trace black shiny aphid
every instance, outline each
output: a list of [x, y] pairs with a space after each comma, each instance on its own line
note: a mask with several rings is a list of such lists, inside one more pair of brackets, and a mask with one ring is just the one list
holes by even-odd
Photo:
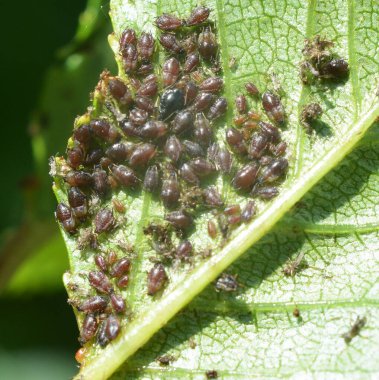
[[126, 187], [135, 187], [138, 183], [139, 182], [138, 178], [133, 170], [123, 165], [113, 165], [111, 169], [113, 175], [118, 182], [122, 185]]
[[209, 186], [203, 190], [203, 195], [204, 203], [209, 206], [217, 208], [223, 206], [223, 202], [221, 196], [219, 192], [215, 186]]
[[166, 273], [165, 269], [163, 265], [159, 263], [156, 263], [150, 271], [149, 271], [147, 280], [148, 294], [149, 295], [153, 295], [163, 289], [166, 284], [168, 280], [168, 277]]
[[170, 89], [165, 91], [162, 95], [160, 102], [159, 109], [159, 119], [164, 120], [168, 118], [176, 112], [181, 110], [184, 106], [184, 94], [182, 90], [178, 89]]
[[115, 312], [119, 314], [124, 313], [126, 309], [126, 305], [124, 300], [123, 300], [122, 296], [118, 295], [119, 294], [112, 293], [110, 296], [110, 302], [112, 307]]
[[143, 185], [144, 190], [148, 192], [153, 193], [157, 191], [159, 186], [160, 181], [158, 167], [155, 165], [149, 167], [146, 171], [144, 180]]
[[123, 275], [129, 271], [131, 264], [130, 260], [128, 258], [124, 257], [116, 261], [112, 266], [109, 271], [110, 276], [119, 278]]
[[256, 206], [254, 202], [252, 201], [248, 201], [244, 208], [242, 209], [241, 216], [241, 221], [245, 223], [247, 223], [253, 218], [256, 213]]
[[235, 276], [228, 274], [224, 273], [216, 280], [215, 287], [216, 291], [235, 292], [238, 288], [238, 283]]
[[210, 120], [213, 120], [218, 118], [224, 115], [227, 109], [228, 104], [226, 98], [222, 97], [218, 97], [215, 101], [210, 108], [210, 109], [207, 116]]
[[130, 166], [134, 167], [143, 166], [147, 165], [150, 160], [155, 156], [156, 152], [156, 147], [153, 145], [149, 143], [144, 143], [140, 145], [133, 151], [133, 152], [129, 158], [129, 162]]
[[248, 150], [248, 154], [250, 158], [260, 158], [265, 152], [268, 145], [269, 140], [266, 134], [257, 134], [253, 135]]
[[83, 149], [79, 146], [77, 146], [67, 150], [67, 161], [68, 165], [75, 169], [79, 167], [79, 166], [83, 164], [85, 155]]
[[138, 42], [138, 48], [139, 54], [142, 60], [143, 61], [148, 62], [151, 60], [154, 50], [154, 41], [153, 36], [149, 33], [145, 33], [143, 32]]
[[238, 190], [250, 190], [253, 186], [255, 183], [259, 169], [259, 166], [255, 163], [249, 163], [241, 168], [235, 175], [232, 181], [233, 186]]
[[169, 178], [164, 179], [162, 183], [161, 196], [162, 201], [165, 207], [170, 208], [175, 207], [177, 204], [179, 200], [180, 196], [180, 186], [175, 173], [170, 173], [168, 177]]
[[75, 232], [76, 228], [76, 223], [72, 213], [72, 209], [63, 203], [59, 203], [57, 206], [56, 211], [56, 217], [63, 227], [67, 232], [71, 233]]
[[76, 218], [81, 219], [85, 217], [86, 217], [88, 211], [87, 202], [87, 198], [86, 196], [79, 188], [75, 187], [71, 187], [69, 191], [68, 192], [68, 201]]
[[224, 83], [222, 78], [218, 77], [210, 77], [206, 79], [199, 85], [199, 89], [204, 92], [216, 93], [220, 91], [222, 88]]
[[93, 314], [89, 314], [84, 318], [82, 326], [80, 338], [79, 340], [82, 345], [92, 339], [95, 335], [97, 331], [98, 326], [98, 322], [96, 318]]
[[200, 63], [200, 58], [198, 54], [194, 52], [187, 55], [184, 63], [183, 70], [185, 73], [189, 73], [197, 68]]
[[184, 52], [184, 50], [182, 46], [175, 36], [171, 34], [162, 34], [160, 37], [160, 42], [163, 47], [168, 51], [176, 54], [180, 54]]
[[106, 171], [105, 171], [101, 169], [97, 169], [93, 172], [92, 176], [93, 180], [93, 188], [96, 193], [101, 197], [104, 197], [109, 193], [110, 189], [110, 185]]
[[195, 173], [191, 166], [187, 163], [184, 163], [181, 167], [179, 173], [181, 178], [189, 184], [198, 186], [200, 183], [200, 181], [198, 177]]
[[349, 68], [348, 64], [344, 59], [340, 58], [338, 59], [333, 59], [325, 64], [321, 69], [321, 74], [324, 78], [341, 79], [345, 78], [348, 76], [349, 72]]
[[108, 232], [112, 230], [115, 226], [116, 223], [114, 218], [113, 213], [110, 209], [106, 208], [104, 208], [99, 210], [95, 217], [95, 232], [99, 234], [104, 232]]
[[162, 72], [163, 86], [166, 87], [173, 85], [177, 80], [179, 76], [180, 72], [180, 64], [178, 60], [174, 57], [172, 57], [165, 61], [162, 67]]
[[170, 136], [166, 141], [165, 147], [164, 148], [164, 152], [173, 162], [177, 162], [179, 159], [182, 153], [183, 149], [183, 147], [179, 139], [175, 136]]
[[88, 276], [89, 282], [93, 288], [94, 287], [100, 293], [108, 294], [112, 292], [113, 290], [112, 284], [111, 284], [109, 279], [108, 278], [103, 272], [99, 271], [95, 272], [91, 271]]
[[184, 240], [177, 246], [175, 254], [176, 258], [180, 259], [182, 261], [188, 261], [190, 258], [192, 254], [193, 248], [192, 244], [187, 240]]
[[85, 313], [96, 313], [101, 312], [105, 310], [108, 304], [107, 300], [104, 297], [100, 296], [95, 296], [85, 300], [79, 307], [78, 305], [78, 310], [81, 311]]
[[275, 181], [281, 177], [286, 171], [288, 167], [288, 160], [284, 158], [280, 158], [278, 159], [274, 159], [262, 172], [259, 179], [259, 183], [270, 183]]
[[193, 112], [189, 110], [185, 110], [178, 112], [178, 113], [175, 117], [172, 123], [172, 131], [176, 134], [180, 134], [190, 132], [193, 128], [195, 119], [194, 116]]
[[193, 9], [189, 17], [185, 20], [185, 24], [188, 26], [193, 26], [198, 25], [205, 22], [208, 18], [210, 13], [210, 9], [204, 6], [200, 6]]
[[279, 97], [279, 96], [269, 92], [265, 92], [262, 97], [262, 104], [265, 111], [270, 120], [278, 124], [283, 124], [285, 121], [285, 113], [284, 108]]
[[164, 13], [156, 19], [156, 26], [160, 29], [166, 31], [171, 31], [175, 30], [179, 28], [183, 25], [183, 21], [174, 15], [170, 14]]
[[208, 28], [207, 27], [204, 31], [199, 34], [198, 41], [198, 48], [199, 52], [204, 59], [209, 61], [215, 59], [217, 55], [218, 50], [218, 46], [215, 34], [211, 32], [212, 31]]
[[190, 215], [185, 212], [181, 210], [179, 211], [174, 211], [166, 215], [165, 219], [169, 222], [175, 227], [181, 230], [186, 230], [192, 227], [193, 223], [193, 219]]

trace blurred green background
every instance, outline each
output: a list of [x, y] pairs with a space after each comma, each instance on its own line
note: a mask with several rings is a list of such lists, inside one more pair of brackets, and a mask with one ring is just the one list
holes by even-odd
[[2, 48], [0, 64], [2, 75], [2, 98], [1, 105], [2, 127], [1, 149], [2, 175], [0, 197], [0, 380], [25, 379], [70, 379], [76, 371], [75, 352], [78, 348], [76, 323], [72, 312], [66, 301], [67, 297], [62, 283], [62, 274], [68, 267], [65, 249], [53, 216], [55, 202], [51, 189], [51, 180], [48, 175], [48, 158], [57, 153], [63, 153], [75, 116], [84, 112], [89, 102], [89, 93], [94, 87], [103, 68], [115, 70], [111, 51], [107, 42], [107, 36], [111, 30], [108, 1], [101, 0], [78, 0], [65, 2], [49, 0], [41, 0], [37, 2], [0, 1]]

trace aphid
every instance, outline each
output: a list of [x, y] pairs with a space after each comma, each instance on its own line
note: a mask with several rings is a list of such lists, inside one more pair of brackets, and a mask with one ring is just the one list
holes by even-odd
[[188, 140], [183, 140], [183, 144], [185, 151], [187, 154], [189, 156], [193, 158], [205, 156], [205, 152], [201, 145], [195, 142]]
[[164, 92], [160, 100], [159, 111], [159, 120], [165, 120], [178, 111], [180, 111], [184, 106], [184, 94], [182, 90], [178, 89], [169, 89]]
[[116, 277], [118, 278], [125, 274], [125, 273], [129, 271], [131, 263], [129, 259], [124, 257], [115, 262], [112, 266], [109, 271], [110, 276], [112, 277]]
[[149, 63], [144, 63], [146, 64], [142, 64], [137, 70], [137, 74], [143, 76], [144, 76], [152, 72], [153, 72], [154, 68], [153, 64]]
[[303, 260], [305, 253], [303, 252], [301, 252], [296, 258], [295, 260], [289, 262], [283, 270], [284, 275], [289, 277], [290, 276], [292, 277], [303, 267], [307, 265], [301, 261]]
[[107, 260], [108, 261], [108, 265], [110, 265], [110, 266], [114, 264], [117, 260], [117, 255], [114, 251], [110, 251], [112, 252], [109, 252]]
[[88, 125], [86, 124], [74, 129], [73, 134], [73, 140], [85, 146], [89, 145], [88, 144], [91, 140], [91, 127]]
[[198, 25], [205, 22], [208, 18], [210, 13], [210, 9], [204, 6], [200, 6], [193, 9], [190, 15], [185, 21], [186, 26], [193, 26]]
[[200, 63], [200, 58], [198, 54], [199, 53], [194, 52], [187, 55], [184, 63], [183, 70], [185, 73], [189, 73], [197, 68]]
[[247, 152], [246, 146], [244, 142], [244, 138], [242, 133], [236, 129], [232, 128], [228, 128], [226, 131], [226, 140], [231, 148], [238, 153], [243, 154]]
[[76, 223], [74, 217], [73, 217], [71, 208], [64, 204], [65, 203], [60, 203], [57, 205], [56, 212], [56, 217], [58, 220], [62, 225], [66, 232], [72, 233], [75, 232], [76, 228]]
[[243, 95], [238, 95], [235, 99], [235, 103], [237, 111], [241, 114], [242, 114], [246, 113], [247, 109], [247, 101], [245, 96]]
[[157, 191], [160, 182], [159, 175], [158, 167], [155, 165], [149, 167], [146, 171], [144, 180], [143, 185], [144, 190], [148, 192], [153, 193]]
[[179, 28], [183, 25], [183, 21], [174, 15], [165, 13], [164, 13], [156, 19], [156, 26], [160, 29], [164, 31], [171, 31], [175, 30]]
[[139, 130], [139, 134], [142, 138], [149, 139], [157, 139], [163, 136], [167, 133], [167, 124], [162, 121], [152, 120], [148, 120]]
[[352, 326], [349, 331], [341, 335], [341, 337], [343, 337], [346, 344], [349, 344], [352, 340], [355, 337], [360, 334], [361, 329], [366, 325], [367, 321], [366, 317], [360, 317], [358, 316], [356, 320]]
[[110, 189], [110, 185], [106, 171], [105, 171], [101, 169], [95, 169], [92, 175], [93, 183], [93, 189], [97, 195], [98, 195], [103, 198], [109, 193]]
[[111, 168], [112, 173], [116, 180], [122, 185], [126, 187], [135, 187], [138, 183], [139, 182], [138, 178], [133, 170], [123, 165], [113, 165]]
[[153, 101], [149, 98], [144, 96], [137, 96], [135, 99], [135, 105], [140, 109], [147, 112], [148, 114], [152, 114], [153, 113], [155, 109]]
[[179, 200], [180, 196], [180, 186], [175, 173], [173, 172], [169, 174], [168, 178], [164, 179], [162, 183], [161, 196], [161, 198], [165, 207], [170, 208], [171, 208], [175, 206]]
[[198, 88], [194, 82], [190, 81], [189, 82], [188, 81], [183, 89], [185, 101], [185, 105], [187, 106], [191, 104], [194, 100], [196, 97], [198, 93]]
[[113, 290], [112, 284], [111, 284], [109, 279], [108, 278], [103, 272], [97, 271], [98, 272], [90, 271], [88, 277], [91, 286], [101, 293], [108, 294], [112, 292]]
[[95, 263], [99, 269], [103, 272], [106, 272], [108, 268], [106, 260], [103, 255], [97, 254], [94, 259]]
[[237, 58], [233, 56], [231, 57], [230, 58], [228, 62], [228, 67], [231, 69], [229, 70], [235, 71], [237, 69], [238, 65]]
[[259, 160], [260, 165], [262, 166], [266, 166], [270, 164], [272, 162], [273, 158], [274, 157], [268, 156], [262, 156]]
[[205, 372], [207, 379], [217, 379], [218, 377], [218, 372], [215, 370], [209, 370]]
[[182, 179], [188, 183], [194, 185], [198, 186], [200, 183], [200, 181], [198, 177], [195, 173], [191, 166], [188, 163], [184, 163], [181, 167], [179, 173]]
[[158, 292], [163, 289], [166, 284], [168, 280], [168, 277], [165, 270], [164, 266], [160, 263], [156, 263], [150, 271], [149, 270], [147, 283], [148, 291], [148, 295], [154, 295]]
[[98, 212], [95, 217], [95, 232], [98, 234], [105, 232], [109, 232], [110, 231], [115, 227], [116, 223], [114, 218], [113, 213], [110, 209], [106, 208], [101, 208]]
[[92, 176], [88, 173], [83, 171], [71, 171], [66, 175], [65, 180], [70, 186], [75, 186], [81, 188], [85, 188], [91, 186], [93, 182]]
[[220, 291], [231, 292], [237, 291], [238, 287], [238, 283], [236, 280], [236, 276], [235, 276], [228, 274], [224, 273], [216, 280], [215, 287], [216, 291]]
[[217, 235], [217, 229], [216, 225], [212, 220], [208, 220], [207, 226], [207, 230], [209, 235], [212, 239], [215, 239]]
[[137, 91], [141, 86], [141, 81], [138, 79], [134, 77], [131, 77], [129, 78], [131, 86]]
[[203, 199], [205, 203], [209, 206], [217, 208], [223, 206], [223, 202], [221, 196], [219, 192], [215, 186], [209, 186], [203, 190]]
[[113, 309], [116, 313], [120, 314], [125, 312], [126, 306], [125, 302], [121, 296], [114, 293], [113, 292], [110, 296], [110, 302]]
[[268, 145], [269, 140], [266, 134], [256, 134], [252, 137], [248, 150], [248, 154], [250, 158], [254, 159], [262, 157], [262, 156], [265, 152]]
[[79, 188], [75, 187], [71, 187], [69, 191], [68, 192], [68, 201], [73, 213], [76, 218], [81, 219], [85, 217], [86, 217], [88, 211], [87, 202], [87, 198], [86, 196]]
[[270, 149], [274, 155], [278, 157], [279, 156], [283, 155], [286, 151], [287, 147], [287, 143], [283, 141], [279, 143], [271, 148]]
[[176, 251], [176, 258], [180, 259], [182, 261], [188, 261], [190, 258], [192, 254], [193, 248], [192, 244], [187, 240], [184, 240], [177, 246]]
[[178, 60], [174, 57], [172, 57], [165, 61], [162, 67], [163, 86], [165, 87], [172, 86], [177, 80], [179, 76], [180, 72], [180, 64]]
[[196, 97], [193, 102], [192, 107], [196, 113], [198, 113], [204, 111], [209, 108], [214, 98], [214, 96], [210, 93], [204, 92], [200, 92]]
[[137, 93], [138, 96], [154, 97], [157, 94], [158, 90], [158, 84], [156, 78], [157, 77], [153, 74], [146, 78], [150, 80], [146, 81], [144, 81], [138, 90]]
[[192, 227], [193, 223], [193, 219], [189, 214], [182, 210], [178, 211], [174, 211], [166, 215], [165, 219], [175, 227], [181, 230], [187, 230]]
[[195, 126], [193, 134], [194, 135], [194, 139], [199, 142], [199, 144], [205, 147], [208, 147], [213, 138], [213, 132], [211, 128], [210, 129], [210, 124], [208, 120], [205, 118], [203, 114], [199, 113], [196, 115], [196, 119], [194, 125]]
[[107, 149], [105, 153], [113, 162], [122, 162], [126, 160], [134, 150], [135, 146], [133, 143], [127, 142], [125, 143], [118, 143], [114, 144], [108, 148]]
[[136, 34], [134, 30], [132, 29], [127, 29], [123, 31], [119, 41], [120, 46], [120, 50], [123, 50], [124, 47], [129, 44], [136, 44], [137, 40]]
[[318, 103], [311, 103], [303, 107], [300, 117], [300, 122], [309, 135], [312, 131], [312, 122], [319, 118], [322, 115], [323, 111], [321, 107]]
[[143, 166], [147, 165], [150, 160], [155, 156], [156, 152], [156, 147], [153, 145], [149, 143], [144, 143], [140, 145], [133, 151], [133, 152], [129, 158], [129, 162], [130, 166], [134, 167]]
[[190, 161], [189, 164], [193, 170], [195, 174], [201, 177], [205, 177], [214, 172], [215, 168], [213, 164], [209, 161], [203, 158], [199, 157]]
[[349, 68], [348, 64], [344, 59], [340, 58], [336, 59], [333, 59], [321, 67], [320, 72], [322, 77], [325, 78], [339, 79], [343, 79], [347, 77], [349, 73]]
[[248, 93], [253, 96], [257, 96], [259, 95], [259, 91], [255, 84], [251, 82], [249, 82], [245, 84], [245, 88]]
[[175, 136], [170, 136], [166, 141], [165, 147], [164, 148], [164, 152], [173, 162], [177, 162], [179, 159], [182, 153], [183, 149], [183, 147], [179, 139]]
[[237, 215], [241, 214], [241, 210], [240, 205], [236, 204], [237, 205], [229, 205], [225, 207], [224, 212], [225, 215]]
[[115, 339], [116, 339], [121, 329], [120, 323], [117, 317], [111, 315], [106, 319], [105, 324], [105, 335], [109, 342]]
[[87, 314], [83, 321], [82, 325], [80, 338], [79, 340], [81, 344], [84, 344], [90, 340], [94, 337], [97, 331], [98, 326], [98, 322], [96, 318], [93, 314]]
[[184, 52], [184, 50], [180, 43], [174, 35], [170, 34], [161, 34], [160, 38], [160, 42], [163, 47], [169, 52], [177, 54], [180, 54]]
[[87, 155], [85, 161], [85, 165], [90, 166], [92, 166], [98, 164], [103, 157], [104, 153], [101, 148], [96, 148], [91, 150], [90, 150]]
[[139, 129], [133, 124], [127, 120], [123, 120], [120, 125], [121, 128], [124, 134], [128, 137], [139, 137]]
[[81, 305], [77, 307], [79, 311], [81, 311], [87, 314], [88, 313], [96, 313], [103, 312], [106, 308], [108, 304], [107, 300], [104, 297], [100, 296], [94, 296], [84, 301]]
[[251, 219], [255, 216], [256, 212], [256, 206], [254, 202], [252, 201], [248, 201], [244, 208], [242, 209], [241, 216], [241, 221], [245, 223], [247, 223], [251, 221]]
[[275, 181], [281, 177], [286, 171], [288, 167], [288, 160], [284, 158], [273, 159], [272, 161], [268, 166], [264, 168], [261, 174], [259, 179], [259, 183], [270, 183]]
[[219, 149], [217, 153], [215, 158], [215, 162], [217, 167], [221, 172], [225, 174], [229, 174], [231, 172], [233, 161], [232, 155], [230, 153], [227, 149]]
[[92, 120], [90, 124], [91, 129], [96, 136], [101, 139], [107, 142], [111, 143], [115, 141], [119, 138], [118, 133], [114, 128], [112, 128], [108, 121], [107, 121], [103, 119], [98, 119], [96, 120]]
[[296, 306], [293, 311], [293, 316], [297, 318], [301, 317], [300, 316], [300, 312], [298, 308]]
[[175, 359], [176, 358], [171, 355], [164, 355], [156, 358], [160, 365], [165, 366], [169, 365], [171, 361], [174, 361]]
[[244, 166], [239, 170], [237, 172], [234, 177], [232, 181], [233, 186], [238, 190], [249, 190], [252, 188], [255, 183], [259, 169], [259, 167], [257, 164], [253, 162], [248, 164]]
[[224, 83], [222, 78], [218, 77], [210, 77], [206, 79], [199, 85], [199, 89], [204, 92], [216, 93], [220, 91], [222, 88]]
[[262, 105], [266, 113], [270, 120], [278, 124], [283, 124], [285, 121], [285, 113], [284, 108], [279, 97], [279, 96], [269, 92], [265, 92], [262, 97]]
[[183, 110], [178, 113], [175, 117], [172, 123], [172, 131], [176, 134], [180, 134], [188, 132], [192, 130], [193, 128], [195, 119], [194, 118], [194, 114], [189, 110]]
[[143, 32], [138, 42], [138, 50], [141, 58], [143, 62], [148, 62], [151, 60], [154, 50], [154, 39], [151, 33], [147, 33]]
[[82, 165], [84, 161], [84, 153], [82, 149], [78, 146], [77, 146], [70, 149], [68, 149], [67, 152], [67, 161], [68, 165], [75, 169]]
[[207, 116], [210, 120], [214, 120], [222, 116], [226, 113], [227, 107], [228, 106], [226, 98], [222, 97], [218, 97], [215, 101], [210, 108], [210, 109]]
[[276, 142], [280, 140], [280, 133], [279, 129], [271, 124], [261, 121], [259, 124], [262, 133], [268, 137], [271, 142]]
[[215, 59], [217, 55], [218, 50], [218, 46], [215, 34], [211, 32], [210, 28], [205, 28], [205, 30], [199, 34], [198, 41], [198, 48], [199, 52], [204, 59], [209, 61]]
[[136, 69], [138, 62], [138, 54], [136, 46], [132, 44], [129, 44], [125, 45], [121, 52], [122, 57], [123, 67], [126, 73], [132, 72]]
[[145, 111], [138, 108], [135, 108], [131, 110], [129, 114], [129, 119], [134, 125], [138, 125], [139, 126], [144, 124], [147, 120], [149, 116], [148, 112]]
[[75, 354], [75, 360], [80, 364], [82, 364], [84, 361], [86, 355], [86, 351], [87, 351], [85, 347], [80, 347]]
[[127, 275], [123, 275], [123, 276], [119, 278], [117, 282], [117, 286], [120, 288], [124, 288], [128, 286], [129, 282], [129, 276]]
[[255, 190], [253, 190], [253, 194], [263, 199], [271, 199], [275, 197], [279, 194], [279, 190], [275, 187], [262, 187], [264, 188], [259, 188]]
[[130, 91], [126, 85], [120, 80], [116, 78], [110, 78], [108, 82], [108, 87], [111, 94], [121, 105], [126, 106], [132, 103], [133, 99], [132, 95]]

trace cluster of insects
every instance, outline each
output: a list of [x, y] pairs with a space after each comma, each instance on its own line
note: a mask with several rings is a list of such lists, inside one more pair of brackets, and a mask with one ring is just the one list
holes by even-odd
[[[120, 292], [128, 286], [133, 259], [125, 256], [118, 258], [116, 253], [103, 251], [101, 243], [126, 221], [126, 205], [117, 198], [117, 193], [139, 194], [142, 190], [161, 202], [165, 211], [164, 221], [147, 224], [144, 229], [157, 256], [147, 274], [146, 293], [155, 297], [169, 282], [167, 267], [174, 261], [190, 263], [196, 252], [189, 238], [195, 227], [195, 218], [204, 211], [212, 215], [207, 224], [207, 232], [212, 240], [221, 236], [224, 242], [235, 227], [252, 220], [257, 212], [256, 199], [267, 200], [279, 195], [278, 185], [285, 176], [288, 166], [286, 155], [287, 144], [282, 140], [280, 130], [286, 123], [286, 114], [280, 96], [273, 92], [260, 93], [257, 87], [251, 82], [246, 83], [244, 93], [236, 96], [234, 107], [221, 95], [224, 84], [219, 58], [220, 52], [215, 25], [209, 19], [211, 9], [199, 5], [184, 20], [171, 14], [163, 14], [156, 19], [159, 36], [156, 41], [152, 34], [143, 32], [139, 35], [132, 29], [125, 29], [118, 38], [119, 46], [118, 58], [124, 72], [117, 77], [104, 70], [94, 93], [96, 106], [78, 119], [68, 145], [66, 157], [55, 157], [53, 174], [59, 188], [66, 191], [67, 202], [58, 203], [56, 217], [65, 231], [77, 238], [78, 248], [93, 250], [93, 265], [97, 268], [86, 275], [93, 294], [85, 299], [71, 302], [83, 316], [80, 337], [82, 345], [98, 343], [102, 348], [118, 336], [121, 328], [120, 316], [127, 312], [127, 305]], [[249, 198], [244, 204], [227, 204], [215, 182], [219, 174], [223, 175], [237, 192]], [[217, 291], [234, 291], [239, 287], [234, 276], [224, 274], [216, 283]], [[223, 140], [218, 142], [216, 138], [217, 127], [225, 122], [225, 115], [234, 108], [233, 126], [227, 127]], [[266, 121], [259, 113], [249, 109], [249, 98], [261, 99]], [[158, 64], [156, 58], [158, 48], [165, 53], [162, 65]]]

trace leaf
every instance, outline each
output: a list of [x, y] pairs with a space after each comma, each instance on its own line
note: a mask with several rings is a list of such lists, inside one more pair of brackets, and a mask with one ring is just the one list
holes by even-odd
[[[226, 125], [231, 121], [233, 99], [247, 80], [253, 80], [262, 90], [273, 87], [266, 73], [274, 73], [283, 90], [283, 100], [288, 117], [288, 128], [282, 133], [290, 145], [290, 171], [275, 201], [259, 204], [259, 216], [249, 225], [237, 229], [227, 244], [207, 260], [199, 260], [194, 268], [169, 269], [170, 283], [161, 298], [152, 301], [146, 294], [146, 271], [151, 267], [149, 256], [154, 255], [141, 229], [151, 220], [162, 219], [164, 212], [157, 201], [144, 193], [141, 197], [121, 190], [118, 195], [128, 206], [126, 217], [128, 221], [106, 244], [107, 249], [114, 249], [119, 238], [135, 246], [137, 256], [133, 262], [130, 287], [123, 293], [133, 314], [124, 318], [121, 336], [103, 350], [89, 343], [86, 360], [82, 366], [79, 376], [92, 379], [108, 377], [172, 317], [253, 244], [263, 237], [288, 210], [351, 151], [379, 114], [379, 106], [375, 96], [375, 80], [377, 49], [366, 36], [367, 30], [378, 33], [371, 21], [363, 15], [367, 12], [374, 13], [372, 5], [340, 2], [328, 3], [311, 1], [307, 4], [295, 2], [268, 4], [219, 0], [209, 2], [218, 28], [225, 83], [225, 93], [230, 105]], [[290, 368], [300, 368], [286, 358], [287, 339], [295, 333], [286, 311], [289, 307], [275, 307], [278, 302], [302, 305], [322, 300], [324, 282], [313, 292], [315, 284], [309, 278], [298, 287], [299, 293], [295, 299], [290, 287], [295, 281], [283, 277], [278, 268], [290, 252], [296, 253], [299, 248], [312, 254], [310, 263], [318, 247], [333, 257], [348, 257], [353, 252], [345, 247], [362, 251], [364, 247], [344, 236], [331, 241], [302, 233], [286, 232], [289, 227], [303, 229], [291, 213], [293, 223], [283, 222], [279, 231], [268, 236], [236, 264], [236, 271], [246, 287], [238, 300], [226, 302], [223, 295], [218, 296], [220, 302], [215, 302], [214, 291], [207, 299], [207, 292], [199, 298], [146, 348], [149, 356], [143, 351], [132, 360], [127, 370], [138, 372], [153, 360], [153, 355], [176, 345], [178, 354], [183, 349], [182, 340], [198, 331], [201, 346], [192, 354], [186, 349], [187, 360], [177, 360], [178, 373], [172, 373], [172, 377], [184, 375], [187, 368], [193, 376], [203, 377], [203, 370], [214, 363], [233, 377], [235, 373], [244, 379], [251, 372], [252, 360], [261, 360], [262, 373], [273, 377], [290, 373]], [[320, 32], [334, 42], [338, 55], [349, 57], [350, 79], [343, 85], [303, 86], [297, 76], [304, 39]], [[111, 13], [117, 37], [126, 26], [155, 31], [152, 24], [156, 15], [171, 11], [185, 16], [191, 8], [190, 2], [137, 2], [117, 0], [111, 3]], [[66, 286], [72, 290], [72, 284], [79, 285], [82, 297], [90, 293], [85, 273], [94, 268], [92, 252], [78, 252], [75, 239], [65, 235], [66, 243], [70, 252], [71, 274], [65, 277]], [[299, 124], [299, 115], [304, 105], [316, 101], [321, 103], [325, 111], [322, 119], [324, 135], [309, 138]], [[308, 305], [309, 313], [304, 315], [304, 333], [307, 338], [315, 326], [319, 327], [318, 339], [324, 326], [330, 326], [333, 337], [342, 327], [332, 320], [324, 318], [322, 308], [332, 302], [338, 306], [338, 298], [342, 295], [337, 292], [334, 299], [326, 299], [314, 312]], [[203, 214], [196, 224], [196, 231], [190, 238], [198, 250], [205, 248], [212, 243], [205, 233], [205, 224], [210, 215]], [[223, 183], [223, 192], [228, 204], [245, 201], [235, 193], [226, 179]], [[56, 194], [60, 201], [67, 199], [61, 182], [56, 182]], [[227, 313], [240, 307], [242, 318], [235, 318]], [[234, 72], [229, 66], [229, 61], [234, 56], [239, 64]], [[267, 341], [275, 341], [276, 336], [282, 340], [270, 351]], [[350, 276], [345, 276], [346, 283], [340, 289], [352, 288]], [[315, 352], [311, 337], [307, 340], [309, 349], [305, 354]], [[276, 357], [280, 359], [279, 368], [284, 368], [283, 374], [274, 369]], [[255, 354], [250, 357], [252, 337], [256, 343]], [[169, 336], [163, 348], [158, 337]], [[159, 366], [151, 364], [151, 378]], [[174, 331], [179, 331], [179, 324], [182, 330], [176, 340]], [[325, 331], [320, 342], [328, 342]], [[215, 328], [220, 337], [211, 338]], [[112, 47], [117, 51], [115, 40], [111, 38]], [[250, 316], [252, 310], [256, 312], [253, 321]], [[308, 367], [299, 360], [302, 370]], [[76, 297], [73, 291], [69, 290], [70, 297]], [[330, 296], [336, 287], [330, 286]], [[243, 353], [250, 359], [242, 360]], [[325, 372], [325, 367], [314, 367]]]

